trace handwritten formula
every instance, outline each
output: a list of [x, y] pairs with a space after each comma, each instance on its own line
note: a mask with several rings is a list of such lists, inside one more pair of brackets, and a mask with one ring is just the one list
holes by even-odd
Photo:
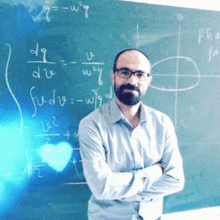
[[[64, 107], [67, 103], [72, 105], [77, 103], [82, 104], [93, 105], [95, 109], [102, 105], [103, 96], [99, 94], [99, 88], [91, 89], [91, 96], [89, 97], [81, 98], [67, 97], [67, 95], [61, 95], [56, 93], [56, 88], [52, 89], [51, 91], [47, 91], [47, 95], [40, 94], [39, 90], [36, 86], [32, 86], [30, 90], [30, 96], [33, 106], [33, 112], [32, 117], [36, 117], [38, 108], [47, 105], [58, 105]], [[46, 79], [50, 80], [57, 75], [59, 75], [56, 70], [55, 71], [57, 62], [47, 60], [47, 52], [48, 52], [46, 48], [40, 48], [38, 42], [35, 49], [31, 49], [29, 54], [33, 55], [34, 59], [26, 62], [29, 64], [38, 64], [37, 69], [32, 72], [32, 77], [40, 80]], [[103, 86], [103, 80], [102, 78], [103, 74], [103, 66], [106, 64], [103, 62], [94, 62], [93, 60], [96, 55], [91, 52], [86, 52], [85, 57], [86, 61], [82, 62], [72, 61], [67, 63], [65, 60], [60, 60], [60, 63], [65, 66], [70, 65], [80, 65], [83, 67], [82, 71], [82, 75], [89, 77], [93, 75], [97, 76], [97, 86]], [[105, 98], [112, 99], [113, 94], [112, 93], [112, 87], [109, 88], [109, 93], [104, 95]], [[48, 65], [48, 67], [41, 67], [42, 63]], [[88, 66], [92, 67], [89, 70]]]
[[[30, 88], [28, 101], [31, 107], [31, 118], [37, 118], [38, 123], [37, 127], [39, 127], [38, 132], [33, 134], [35, 139], [39, 139], [41, 143], [48, 144], [52, 143], [54, 139], [58, 139], [60, 138], [65, 141], [71, 141], [78, 142], [78, 136], [77, 132], [78, 128], [78, 124], [74, 127], [67, 124], [70, 122], [61, 122], [59, 114], [51, 115], [50, 121], [41, 119], [41, 115], [38, 114], [39, 110], [49, 112], [51, 108], [55, 108], [59, 107], [65, 109], [76, 105], [80, 108], [85, 108], [82, 106], [91, 106], [90, 108], [95, 109], [103, 104], [103, 99], [108, 100], [113, 99], [113, 93], [112, 86], [109, 86], [109, 92], [105, 94], [101, 91], [104, 83], [103, 75], [104, 71], [105, 63], [96, 61], [96, 55], [92, 52], [85, 52], [83, 61], [75, 60], [68, 62], [62, 59], [56, 62], [48, 59], [47, 56], [49, 52], [46, 48], [41, 48], [39, 43], [36, 43], [35, 47], [29, 49], [29, 59], [25, 62], [29, 69], [33, 69], [29, 76], [37, 85], [33, 84]], [[96, 78], [96, 85], [94, 84], [89, 90], [90, 96], [85, 96], [81, 93], [82, 97], [72, 95], [58, 92], [56, 86], [52, 84], [52, 80], [58, 80], [62, 75], [57, 68], [57, 64], [64, 67], [71, 66], [76, 66], [80, 67], [82, 76], [89, 82], [91, 77]], [[10, 85], [10, 78], [8, 75], [11, 63], [11, 58], [13, 49], [10, 44], [7, 44], [8, 50], [8, 57], [6, 65], [5, 76], [7, 87], [17, 106], [20, 116], [20, 120], [21, 124], [20, 129], [20, 133], [22, 136], [24, 124], [23, 113], [23, 108]], [[36, 163], [30, 155], [27, 158], [27, 170], [25, 171], [29, 177], [37, 174], [38, 178], [44, 178], [45, 174], [44, 171], [49, 169], [48, 165], [44, 163]], [[80, 175], [79, 174], [76, 164], [81, 163], [79, 155], [79, 148], [73, 148], [76, 152], [70, 162], [74, 165], [76, 175]], [[41, 87], [41, 82], [51, 85], [51, 89], [47, 89], [46, 93]], [[70, 126], [71, 129], [67, 128]]]
[[220, 32], [216, 32], [216, 31], [210, 28], [202, 28], [199, 30], [198, 39], [198, 43], [201, 45], [203, 45], [208, 42], [210, 45], [209, 50], [207, 54], [207, 60], [210, 64], [211, 63], [213, 59], [219, 59], [220, 51], [220, 45], [219, 47], [220, 39]]
[[74, 5], [62, 6], [52, 6], [46, 5], [44, 6], [45, 14], [45, 18], [47, 22], [49, 22], [51, 21], [51, 17], [50, 16], [51, 12], [53, 12], [60, 11], [66, 13], [64, 12], [79, 13], [83, 13], [84, 18], [88, 19], [89, 17], [89, 10], [90, 6], [86, 4], [84, 4], [80, 1], [79, 0], [78, 4]]

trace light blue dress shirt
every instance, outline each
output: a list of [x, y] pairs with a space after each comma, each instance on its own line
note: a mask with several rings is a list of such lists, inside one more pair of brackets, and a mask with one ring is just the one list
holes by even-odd
[[[169, 117], [164, 114], [141, 103], [140, 120], [135, 130], [124, 117], [113, 98], [111, 102], [100, 107], [81, 120], [79, 127], [79, 134], [80, 150], [83, 167], [83, 172], [89, 187], [92, 192], [88, 207], [88, 219], [93, 220], [138, 220], [140, 215], [144, 220], [155, 220], [162, 215], [163, 197], [167, 195], [181, 191], [184, 185], [184, 176], [182, 162], [182, 158], [179, 151], [174, 127]], [[162, 164], [163, 169], [163, 173], [154, 165], [158, 162]]]

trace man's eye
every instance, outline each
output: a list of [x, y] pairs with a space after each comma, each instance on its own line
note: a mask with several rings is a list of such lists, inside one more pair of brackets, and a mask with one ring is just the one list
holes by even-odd
[[122, 70], [121, 73], [121, 74], [126, 75], [130, 75], [130, 72], [126, 70]]
[[140, 78], [144, 77], [144, 74], [142, 73], [136, 73], [136, 75], [139, 79]]

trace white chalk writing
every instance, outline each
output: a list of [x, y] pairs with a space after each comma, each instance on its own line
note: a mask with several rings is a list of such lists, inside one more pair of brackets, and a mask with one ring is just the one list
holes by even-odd
[[67, 100], [66, 96], [62, 96], [56, 95], [56, 91], [57, 90], [53, 89], [52, 94], [52, 98], [46, 99], [44, 95], [43, 94], [40, 98], [36, 96], [33, 94], [36, 90], [35, 86], [33, 86], [30, 90], [30, 95], [32, 102], [32, 103], [34, 107], [34, 114], [33, 112], [32, 117], [36, 116], [37, 112], [37, 108], [38, 106], [42, 107], [45, 103], [48, 103], [50, 105], [55, 105], [57, 103], [62, 107], [64, 106]]
[[205, 43], [207, 43], [207, 40], [210, 44], [210, 45], [208, 53], [208, 61], [210, 64], [214, 57], [218, 56], [220, 52], [219, 42], [218, 42], [220, 39], [220, 32], [217, 32], [210, 29], [212, 28], [201, 28], [199, 31], [198, 38], [198, 42], [200, 45], [204, 42]]
[[52, 6], [46, 5], [44, 6], [45, 14], [45, 20], [48, 22], [52, 21], [51, 20], [51, 15], [50, 17], [51, 11], [66, 11], [73, 12], [77, 13], [80, 12], [80, 9], [84, 10], [84, 16], [87, 20], [89, 17], [89, 12], [90, 6], [82, 3], [82, 1], [81, 3], [79, 0], [78, 5], [61, 6]]

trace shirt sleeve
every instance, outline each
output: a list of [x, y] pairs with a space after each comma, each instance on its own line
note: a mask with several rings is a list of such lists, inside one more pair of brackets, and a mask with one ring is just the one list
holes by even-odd
[[[143, 189], [148, 188], [152, 185], [155, 180], [161, 175], [155, 167], [149, 167], [142, 170], [135, 170], [128, 172], [112, 172], [112, 171], [106, 162], [105, 150], [103, 146], [102, 139], [97, 124], [92, 120], [81, 120], [79, 127], [79, 135], [80, 151], [82, 162], [84, 175], [86, 179], [87, 183], [93, 194], [96, 198], [101, 200], [105, 199], [109, 200], [122, 199], [134, 196], [143, 191]], [[156, 175], [154, 174], [159, 173]]]
[[147, 201], [158, 197], [159, 196], [166, 196], [171, 194], [176, 193], [182, 190], [184, 186], [185, 181], [184, 176], [183, 165], [183, 161], [180, 153], [178, 147], [178, 143], [174, 127], [170, 119], [168, 118], [165, 125], [166, 129], [165, 133], [164, 148], [163, 156], [161, 162], [163, 169], [163, 175], [156, 181], [151, 185], [144, 188], [142, 192], [139, 193], [135, 196], [128, 198], [127, 199], [127, 200], [132, 201], [140, 201], [147, 200]]

